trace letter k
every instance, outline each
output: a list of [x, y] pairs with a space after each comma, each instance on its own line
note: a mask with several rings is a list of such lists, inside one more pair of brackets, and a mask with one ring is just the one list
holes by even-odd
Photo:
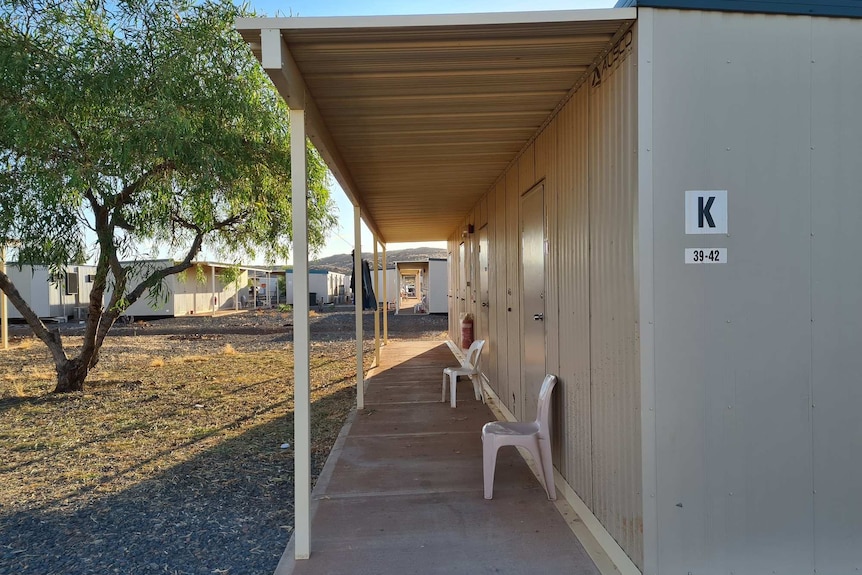
[[715, 196], [710, 196], [704, 206], [704, 197], [698, 197], [698, 228], [704, 228], [704, 220], [706, 220], [709, 227], [711, 228], [715, 228], [715, 224], [710, 212], [712, 206], [715, 199]]

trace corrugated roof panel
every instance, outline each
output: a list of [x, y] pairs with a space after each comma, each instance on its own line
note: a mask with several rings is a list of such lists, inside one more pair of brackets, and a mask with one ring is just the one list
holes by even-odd
[[296, 18], [249, 20], [238, 23], [241, 34], [260, 56], [260, 29], [278, 28], [320, 114], [321, 125], [309, 128], [327, 131], [357, 189], [348, 191], [363, 201], [366, 211], [387, 242], [446, 239], [482, 194], [490, 187], [622, 29], [635, 17], [633, 9], [482, 15], [454, 15], [434, 17]]

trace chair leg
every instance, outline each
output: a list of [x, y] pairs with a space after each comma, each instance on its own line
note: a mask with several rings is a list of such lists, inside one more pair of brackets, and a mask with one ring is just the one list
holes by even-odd
[[540, 464], [542, 468], [543, 472], [546, 492], [549, 500], [556, 500], [556, 495], [552, 456], [551, 450], [550, 441], [545, 439], [539, 439], [539, 448], [541, 459]]
[[452, 373], [450, 376], [450, 404], [452, 408], [456, 408], [456, 391], [457, 377], [458, 377], [456, 373]]
[[545, 477], [545, 473], [540, 445], [537, 442], [533, 444], [523, 446], [528, 450], [532, 457], [539, 480], [543, 488], [547, 491], [547, 483]]
[[484, 498], [490, 500], [493, 496], [493, 489], [497, 452], [496, 442], [490, 438], [486, 440], [483, 436], [483, 467], [484, 489]]
[[481, 393], [479, 381], [479, 376], [475, 375], [471, 375], [470, 377], [474, 392], [474, 396], [477, 401], [481, 399], [484, 404], [484, 398]]
[[446, 400], [446, 396], [447, 378], [448, 380], [447, 375], [444, 370], [443, 374], [442, 387], [442, 395], [441, 402], [445, 402]]

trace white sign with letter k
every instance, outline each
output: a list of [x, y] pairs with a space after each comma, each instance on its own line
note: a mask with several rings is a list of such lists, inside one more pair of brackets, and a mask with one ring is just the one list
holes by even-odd
[[727, 234], [727, 190], [717, 191], [685, 191], [685, 224], [686, 234]]

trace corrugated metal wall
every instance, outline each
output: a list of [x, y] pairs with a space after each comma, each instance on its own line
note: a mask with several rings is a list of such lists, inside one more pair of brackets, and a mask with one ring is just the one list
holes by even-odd
[[[524, 412], [524, 385], [521, 380], [520, 239], [520, 196], [543, 180], [549, 249], [546, 271], [546, 369], [561, 377], [555, 401], [555, 465], [636, 564], [642, 565], [641, 459], [638, 334], [634, 255], [636, 251], [636, 67], [634, 31], [624, 36], [608, 58], [600, 62], [601, 73], [579, 89], [486, 195], [489, 231], [491, 294], [491, 317], [485, 336], [489, 339], [490, 365], [489, 382], [508, 409], [523, 420], [533, 416]], [[452, 237], [451, 245], [456, 248], [460, 238]]]
[[583, 89], [577, 93], [558, 118], [559, 132], [559, 156], [569, 160], [558, 165], [560, 184], [558, 224], [559, 232], [558, 253], [559, 303], [560, 378], [566, 382], [563, 395], [568, 415], [562, 428], [565, 442], [564, 473], [573, 488], [589, 506], [593, 506], [593, 487], [590, 357], [590, 280], [589, 158], [589, 89]]
[[[589, 126], [589, 257], [591, 422], [592, 456], [592, 503], [594, 512], [638, 564], [643, 555], [642, 542], [640, 407], [638, 324], [639, 312], [635, 292], [637, 140], [636, 120], [637, 96], [636, 56], [632, 54], [625, 62], [602, 73], [601, 82], [593, 82], [590, 93]], [[628, 35], [621, 40], [621, 46], [633, 46], [633, 37]]]
[[506, 226], [506, 209], [505, 180], [500, 180], [491, 193], [495, 198], [496, 213], [491, 223], [495, 232], [489, 240], [489, 247], [491, 259], [495, 264], [490, 274], [493, 279], [493, 284], [496, 288], [496, 306], [491, 311], [491, 315], [496, 318], [496, 332], [489, 334], [491, 349], [496, 349], [495, 355], [497, 368], [496, 377], [491, 383], [504, 403], [509, 395], [508, 363], [507, 312], [507, 286], [505, 248]]
[[519, 170], [520, 162], [508, 171], [505, 176], [506, 216], [504, 232], [506, 242], [500, 246], [505, 261], [506, 311], [506, 336], [508, 341], [507, 370], [507, 389], [504, 402], [517, 419], [523, 419], [521, 395], [521, 327], [519, 265], [519, 245], [520, 241], [519, 220], [519, 208], [520, 194], [528, 189], [520, 190]]

